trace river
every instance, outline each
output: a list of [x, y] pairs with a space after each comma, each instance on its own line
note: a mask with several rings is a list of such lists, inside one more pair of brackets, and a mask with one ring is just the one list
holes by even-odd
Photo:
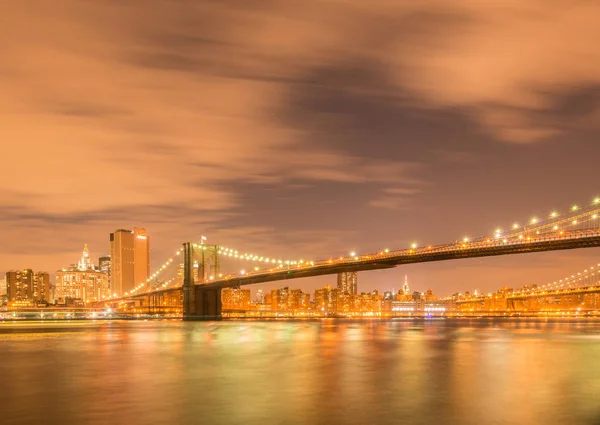
[[308, 321], [237, 321], [208, 322], [154, 321], [108, 321], [0, 323], [0, 424], [28, 424], [103, 425], [110, 424], [208, 424], [280, 425], [387, 424], [523, 424], [600, 424], [600, 320], [556, 320], [514, 319], [350, 321], [335, 319]]

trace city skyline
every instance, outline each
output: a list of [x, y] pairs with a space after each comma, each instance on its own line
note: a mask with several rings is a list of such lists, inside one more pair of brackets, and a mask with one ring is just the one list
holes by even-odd
[[600, 337], [600, 186], [597, 175], [600, 152], [600, 1], [514, 0], [469, 2], [401, 0], [136, 0], [0, 0], [0, 328], [1, 424], [135, 425], [408, 424], [600, 424], [600, 369], [595, 367]]
[[[160, 2], [149, 2], [145, 8], [111, 2], [48, 4], [36, 1], [39, 12], [32, 16], [27, 6], [13, 1], [0, 5], [9, 36], [0, 46], [6, 60], [0, 68], [0, 115], [7, 117], [0, 131], [0, 155], [11, 159], [0, 168], [0, 235], [0, 272], [25, 267], [51, 271], [68, 262], [86, 242], [103, 254], [106, 232], [139, 224], [153, 234], [153, 260], [160, 264], [185, 242], [206, 235], [211, 242], [269, 254], [318, 258], [406, 247], [414, 241], [433, 244], [486, 234], [495, 227], [586, 201], [600, 192], [593, 177], [600, 146], [595, 142], [598, 129], [600, 57], [590, 34], [597, 34], [598, 5], [585, 3], [560, 16], [539, 0], [518, 8], [516, 2], [492, 11], [483, 6], [436, 3], [435, 13], [426, 4], [380, 2], [339, 4], [335, 12], [324, 3], [311, 1], [299, 12], [282, 3], [267, 1], [262, 13], [212, 2], [200, 5], [186, 2], [173, 9]], [[379, 286], [406, 273], [436, 285], [435, 292], [450, 292], [471, 278], [485, 292], [519, 276], [545, 281], [565, 270], [592, 263], [594, 250], [407, 267], [403, 270], [369, 273], [365, 285]], [[317, 278], [306, 283], [314, 289], [326, 282]], [[29, 21], [27, 32], [18, 22]]]
[[[409, 264], [403, 265], [394, 269], [365, 271], [360, 273], [363, 277], [362, 281], [367, 281], [364, 288], [359, 288], [359, 292], [370, 292], [374, 290], [380, 290], [384, 291], [397, 289], [402, 292], [403, 284], [406, 285], [408, 277], [406, 273], [407, 269], [421, 266]], [[488, 288], [484, 292], [494, 291], [498, 288], [510, 286], [514, 286], [518, 287], [533, 283], [541, 285], [543, 280], [538, 276], [531, 280], [524, 280], [521, 276], [518, 281], [503, 282], [499, 285], [493, 288], [489, 288], [485, 281], [473, 281], [471, 286], [451, 287], [443, 287], [439, 292], [444, 296], [449, 296], [458, 292], [469, 292], [473, 290], [478, 290], [482, 283], [484, 288]], [[304, 284], [310, 291], [323, 285], [329, 285], [336, 286], [344, 285], [339, 279], [348, 279], [343, 276], [347, 273], [343, 273], [335, 276], [320, 276], [302, 279]], [[101, 254], [90, 256], [87, 244], [84, 244], [84, 255], [89, 263], [94, 256], [98, 261], [92, 266], [97, 269], [102, 268], [102, 261], [112, 263], [110, 255]], [[134, 235], [140, 233], [144, 236], [136, 236], [144, 239], [145, 247], [148, 251], [148, 261], [150, 261], [150, 256], [149, 243], [145, 243], [146, 239], [149, 240], [146, 229], [134, 227], [134, 230], [117, 230], [115, 233], [123, 232]], [[270, 290], [278, 285], [276, 281], [271, 283], [259, 283], [251, 285], [253, 295], [257, 291], [263, 289]], [[369, 280], [369, 275], [379, 272], [379, 274], [394, 274], [394, 270], [397, 279], [388, 278], [378, 279], [379, 284], [374, 284]], [[439, 284], [435, 282], [419, 280], [418, 268], [416, 270], [418, 285], [423, 289], [439, 288]], [[176, 284], [181, 285], [183, 277], [182, 263], [177, 268]], [[112, 270], [112, 266], [104, 264], [104, 268], [103, 272], [110, 276]], [[55, 279], [56, 273], [49, 272], [50, 281], [54, 288], [56, 285]], [[84, 259], [82, 256], [78, 264], [71, 264], [71, 268], [77, 268], [82, 266]], [[399, 281], [398, 270], [405, 274], [402, 275], [403, 281]], [[600, 199], [600, 197], [595, 197], [592, 203], [594, 206]], [[559, 270], [558, 274], [568, 273], [569, 269]], [[356, 273], [348, 273], [349, 276], [354, 275], [354, 285], [356, 285]], [[145, 278], [141, 278], [137, 283], [141, 284], [145, 282]], [[10, 271], [22, 270], [18, 268], [11, 268]], [[244, 263], [240, 261], [239, 265], [244, 269]], [[553, 252], [541, 254], [542, 255], [552, 255]], [[527, 256], [540, 255], [540, 254], [528, 254]], [[149, 263], [142, 267], [151, 267]], [[548, 278], [553, 279], [557, 275], [553, 275]], [[117, 291], [123, 294], [129, 291]], [[114, 233], [111, 233], [109, 237], [113, 238]], [[157, 270], [159, 266], [158, 264], [153, 270]], [[22, 269], [32, 269], [27, 266]], [[130, 290], [135, 285], [131, 284]], [[62, 271], [68, 270], [63, 267]], [[349, 254], [354, 255], [355, 251]], [[434, 262], [433, 266], [438, 265]], [[61, 272], [60, 268], [57, 272]], [[426, 266], [431, 266], [431, 263]], [[204, 236], [201, 237], [206, 240]], [[148, 274], [143, 277], [151, 275]]]

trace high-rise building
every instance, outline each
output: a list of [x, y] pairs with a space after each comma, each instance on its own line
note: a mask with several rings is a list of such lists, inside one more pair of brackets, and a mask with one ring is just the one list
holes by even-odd
[[357, 295], [357, 280], [358, 282], [357, 272], [343, 272], [338, 274], [337, 279], [337, 289], [340, 294], [349, 295]]
[[315, 304], [318, 309], [322, 311], [335, 311], [337, 308], [337, 302], [338, 296], [340, 291], [336, 288], [331, 288], [328, 284], [324, 288], [320, 288], [316, 290], [314, 296]]
[[69, 299], [80, 299], [84, 302], [88, 302], [97, 301], [107, 297], [111, 294], [108, 279], [108, 275], [92, 264], [87, 247], [85, 244], [81, 258], [77, 264], [57, 271], [55, 281], [55, 292], [54, 297], [57, 302], [65, 302]]
[[256, 294], [256, 296], [255, 300], [256, 304], [264, 304], [265, 302], [265, 295], [262, 289], [259, 289]]
[[9, 302], [16, 301], [24, 301], [33, 299], [33, 271], [30, 269], [25, 269], [23, 270], [12, 270], [6, 273], [7, 291], [7, 298]]
[[111, 255], [111, 277], [112, 291], [118, 295], [122, 295], [130, 291], [140, 283], [144, 283], [150, 274], [150, 241], [146, 230], [142, 228], [135, 228], [131, 230], [120, 229], [110, 234]]
[[221, 293], [222, 299], [222, 305], [224, 309], [249, 309], [251, 304], [250, 293], [250, 289], [230, 288], [224, 288]]
[[110, 287], [112, 291], [111, 280], [111, 259], [110, 255], [104, 255], [99, 257], [98, 262], [98, 268], [101, 272], [106, 273], [109, 286]]
[[283, 311], [287, 310], [288, 306], [289, 292], [289, 287], [283, 287], [285, 288], [272, 289], [271, 294], [271, 308], [274, 310], [278, 310]]
[[305, 297], [301, 289], [292, 289], [289, 291], [288, 302], [288, 309], [293, 311], [294, 310], [298, 310], [308, 306], [304, 306]]
[[52, 300], [50, 282], [50, 277], [49, 273], [45, 272], [34, 272], [34, 299], [38, 301], [43, 301], [47, 303], [51, 302]]
[[5, 280], [7, 285], [7, 299], [9, 302], [14, 301], [50, 301], [50, 285], [49, 274], [45, 272], [35, 272], [31, 269], [25, 269], [23, 270], [15, 270], [7, 272], [5, 276]]

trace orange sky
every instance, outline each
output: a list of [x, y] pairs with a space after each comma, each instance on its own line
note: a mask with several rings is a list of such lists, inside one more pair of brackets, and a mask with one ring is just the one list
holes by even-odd
[[[599, 191], [596, 175], [600, 126], [600, 6], [597, 2], [545, 0], [489, 2], [309, 0], [299, 3], [270, 0], [251, 6], [245, 1], [36, 1], [0, 3], [0, 94], [0, 271], [23, 267], [52, 271], [76, 261], [83, 243], [88, 243], [94, 256], [108, 252], [108, 234], [116, 228], [145, 226], [152, 236], [153, 262], [160, 263], [184, 241], [207, 234], [209, 242], [282, 257], [310, 258], [404, 247], [413, 241], [435, 243], [488, 233], [496, 226], [593, 198]], [[496, 259], [469, 260], [361, 275], [364, 289], [392, 287], [408, 271], [419, 290], [429, 286], [442, 294], [477, 287], [485, 289], [551, 279], [595, 263], [597, 250]], [[331, 279], [324, 278], [296, 284], [310, 289]]]

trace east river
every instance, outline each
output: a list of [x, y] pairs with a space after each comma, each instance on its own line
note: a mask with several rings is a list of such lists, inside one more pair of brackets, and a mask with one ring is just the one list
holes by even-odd
[[387, 424], [523, 424], [600, 424], [600, 320], [560, 321], [525, 319], [402, 321], [324, 319], [319, 321], [226, 321], [216, 322], [144, 321], [0, 323], [0, 423], [4, 425], [21, 424], [126, 424], [208, 424], [280, 425]]

